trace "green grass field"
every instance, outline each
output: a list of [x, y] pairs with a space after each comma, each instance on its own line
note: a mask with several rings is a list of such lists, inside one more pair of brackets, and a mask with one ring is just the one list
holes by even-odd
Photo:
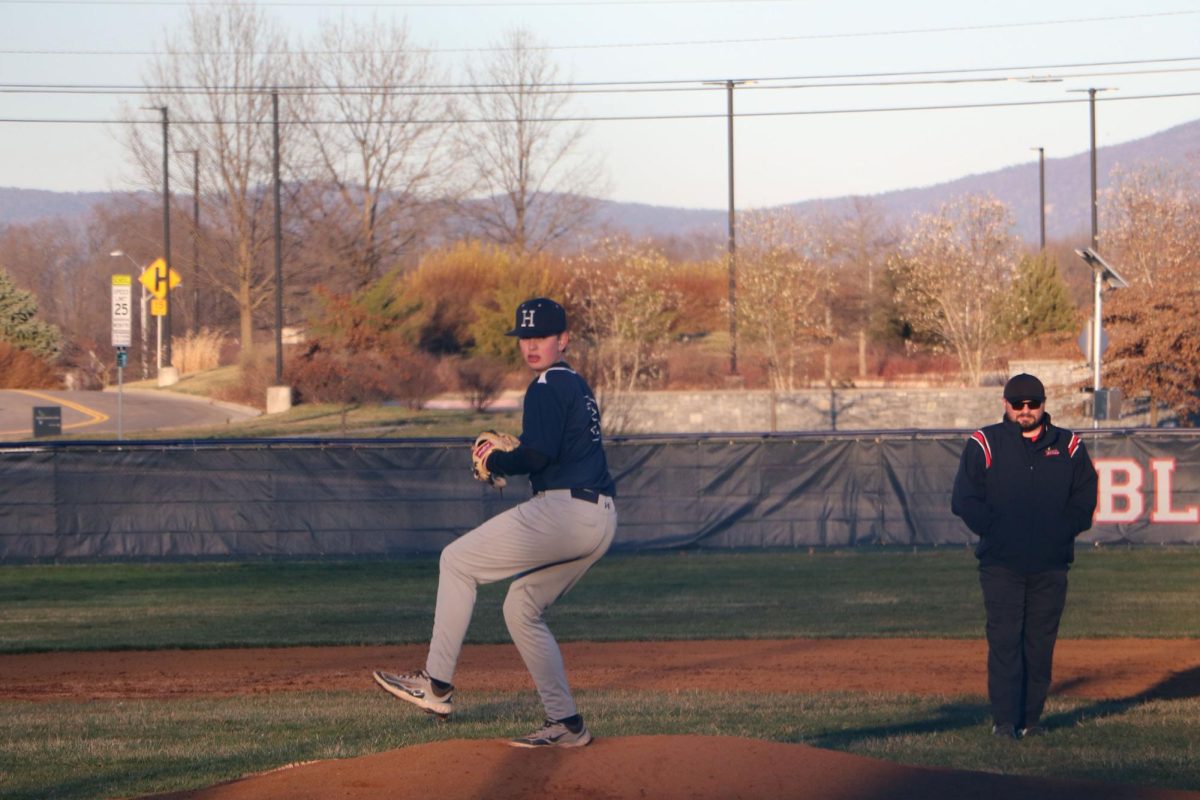
[[[429, 634], [437, 577], [436, 558], [392, 561], [261, 562], [0, 566], [0, 652], [182, 647], [331, 645], [423, 642]], [[665, 639], [890, 636], [981, 637], [983, 619], [973, 555], [964, 547], [915, 551], [760, 551], [721, 553], [681, 551], [640, 555], [610, 555], [597, 564], [567, 598], [548, 612], [560, 640], [661, 640]], [[1192, 637], [1200, 635], [1200, 549], [1119, 549], [1083, 549], [1073, 571], [1063, 630], [1064, 637]], [[469, 641], [486, 643], [508, 641], [500, 613], [504, 585], [482, 587]]]
[[[134, 648], [422, 643], [430, 630], [437, 567], [434, 559], [395, 561], [0, 566], [0, 652]], [[983, 697], [930, 697], [836, 693], [752, 695], [627, 690], [579, 693], [596, 735], [720, 734], [804, 743], [907, 763], [1200, 790], [1200, 698], [1188, 696], [1139, 703], [1052, 698], [1047, 717], [1059, 726], [1052, 737], [998, 747], [986, 733], [987, 705]], [[548, 616], [563, 641], [815, 636], [982, 637], [982, 612], [972, 556], [958, 548], [916, 551], [672, 553], [606, 557]], [[443, 738], [447, 730], [418, 714], [401, 714], [379, 693], [366, 688], [362, 692], [286, 693], [256, 697], [36, 703], [0, 700], [0, 796], [7, 798], [75, 798], [114, 797], [200, 786], [307, 759], [346, 757]], [[1200, 632], [1200, 548], [1120, 549], [1081, 551], [1071, 587], [1062, 636], [1195, 638]], [[523, 732], [540, 715], [533, 693], [474, 696], [453, 723], [453, 737], [503, 737]], [[503, 586], [483, 590], [468, 641], [507, 642], [500, 614]]]

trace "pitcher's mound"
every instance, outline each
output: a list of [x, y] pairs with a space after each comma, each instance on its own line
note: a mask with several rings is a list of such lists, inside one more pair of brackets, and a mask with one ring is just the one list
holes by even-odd
[[528, 798], [692, 800], [776, 800], [780, 798], [805, 798], [809, 800], [929, 800], [971, 798], [975, 800], [1066, 800], [1199, 800], [1200, 793], [1008, 776], [956, 770], [917, 768], [800, 745], [727, 737], [675, 736], [639, 736], [598, 739], [586, 748], [560, 750], [515, 749], [498, 740], [450, 740], [355, 758], [298, 765], [192, 792], [155, 796], [160, 800], [264, 800], [268, 798], [370, 800], [524, 800]]

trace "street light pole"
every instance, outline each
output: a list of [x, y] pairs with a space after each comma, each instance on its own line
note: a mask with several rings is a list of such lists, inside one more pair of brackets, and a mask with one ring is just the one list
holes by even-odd
[[727, 105], [728, 188], [728, 229], [727, 240], [729, 321], [730, 341], [730, 376], [738, 376], [737, 355], [737, 311], [736, 288], [737, 284], [735, 190], [734, 108], [734, 87], [754, 83], [747, 80], [726, 80], [717, 82], [704, 82], [704, 85], [722, 86], [726, 89]]
[[[1094, 272], [1094, 322], [1092, 329], [1093, 389], [1093, 426], [1098, 427], [1101, 392], [1102, 329], [1099, 322], [1102, 318], [1102, 288], [1106, 281], [1114, 288], [1128, 288], [1128, 283], [1092, 248], [1075, 250], [1077, 254], [1087, 262]], [[1108, 404], [1111, 392], [1104, 395], [1106, 418], [1111, 410]]]
[[[1087, 92], [1089, 97], [1090, 147], [1090, 193], [1091, 215], [1091, 252], [1098, 252], [1097, 160], [1095, 99], [1098, 92], [1115, 90], [1111, 87], [1091, 87], [1086, 89], [1068, 90], [1072, 92]], [[1093, 384], [1094, 400], [1099, 395], [1101, 387], [1101, 361], [1100, 354], [1102, 338], [1102, 322], [1100, 318], [1102, 281], [1099, 270], [1094, 277], [1093, 295], [1094, 317], [1091, 330], [1093, 365]]]
[[1046, 204], [1045, 197], [1045, 164], [1044, 147], [1035, 147], [1029, 149], [1038, 151], [1039, 155], [1039, 209], [1040, 231], [1040, 250], [1044, 253], [1046, 246], [1046, 238], [1045, 215]]

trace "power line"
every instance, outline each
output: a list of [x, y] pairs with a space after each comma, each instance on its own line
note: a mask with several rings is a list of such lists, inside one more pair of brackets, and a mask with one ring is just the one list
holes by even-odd
[[[1198, 15], [1200, 10], [1181, 10], [1165, 12], [1053, 19], [1018, 22], [865, 31], [722, 39], [564, 45], [531, 45], [526, 48], [531, 51], [570, 51], [678, 47], [743, 44], [764, 44], [786, 42], [868, 38], [944, 33], [957, 33], [1136, 20]], [[4, 55], [107, 56], [230, 55], [232, 51], [198, 51], [126, 50], [14, 50], [0, 50]], [[456, 48], [412, 48], [418, 52], [455, 54], [506, 51], [508, 46], [488, 46]], [[192, 5], [185, 2], [174, 3], [161, 0], [147, 0], [143, 3], [136, 3], [132, 0], [114, 0], [110, 3], [82, 3], [78, 0], [36, 0], [66, 4], [103, 5]], [[272, 56], [288, 55], [288, 51], [265, 51], [253, 55]], [[584, 5], [623, 4], [648, 4], [626, 0], [626, 2], [598, 3], [579, 3]], [[516, 3], [512, 5], [563, 5], [555, 2], [541, 3]], [[332, 55], [348, 54], [340, 51], [317, 51]], [[26, 1], [22, 0], [0, 0], [0, 4]], [[462, 4], [466, 7], [492, 4]], [[210, 5], [233, 5], [233, 3], [214, 3]], [[772, 0], [748, 0], [752, 2], [768, 2]], [[667, 3], [671, 0], [657, 0], [658, 3]], [[289, 2], [278, 5], [295, 5]]]
[[[1041, 106], [1088, 103], [1088, 98], [1063, 98], [1046, 100], [948, 104], [916, 106], [900, 106], [784, 111], [742, 112], [735, 114], [737, 118], [808, 116], [823, 116], [851, 114], [914, 112]], [[423, 125], [440, 124], [494, 124], [513, 123], [518, 120], [510, 118], [479, 118], [439, 119], [394, 119], [280, 120], [282, 125], [400, 124]], [[726, 119], [727, 114], [723, 112], [667, 115], [623, 115], [523, 118], [522, 122], [567, 123], [637, 121], [663, 121], [709, 119]], [[155, 119], [0, 118], [0, 123], [27, 124], [95, 124], [100, 125], [161, 124]], [[1156, 94], [1116, 96], [1096, 98], [1096, 102], [1114, 102], [1179, 98], [1200, 96], [1200, 91]], [[219, 120], [171, 119], [174, 125], [270, 125], [270, 120]]]
[[[713, 91], [702, 85], [709, 79], [694, 78], [656, 81], [552, 83], [529, 86], [510, 84], [419, 84], [400, 87], [389, 85], [355, 85], [332, 87], [309, 84], [303, 85], [274, 84], [268, 87], [179, 85], [137, 86], [130, 84], [48, 84], [22, 83], [0, 84], [0, 93], [19, 94], [199, 94], [254, 93], [275, 90], [291, 93], [317, 94], [359, 92], [386, 92], [403, 96], [439, 96], [520, 88], [525, 94], [597, 94]], [[1200, 67], [1186, 66], [1140, 70], [1114, 70], [1062, 73], [1040, 71], [1194, 62], [1200, 60], [1200, 56], [1068, 64], [932, 70], [925, 71], [766, 77], [747, 77], [742, 92], [785, 89], [872, 87], [1065, 80], [1092, 77], [1110, 77], [1200, 72]], [[919, 76], [979, 75], [998, 72], [1014, 73], [975, 77], [923, 78]], [[852, 80], [871, 78], [899, 78], [914, 75], [910, 80]], [[821, 83], [816, 81], [842, 81]]]
[[[741, 5], [795, 2], [797, 0], [513, 0], [509, 2], [477, 2], [448, 0], [435, 2], [305, 2], [294, 0], [258, 0], [255, 5], [267, 7], [306, 8], [497, 8], [517, 7], [681, 5]], [[234, 0], [0, 0], [0, 5], [40, 5], [162, 7], [226, 7], [244, 4]]]
[[[674, 47], [743, 44], [764, 44], [786, 42], [867, 38], [901, 36], [938, 33], [957, 33], [1080, 24], [1190, 15], [1200, 14], [1200, 10], [1057, 19], [1025, 22], [933, 27], [856, 32], [703, 40], [576, 45], [561, 45], [531, 46], [529, 50], [582, 50]], [[506, 49], [501, 47], [483, 47], [479, 48], [462, 48], [428, 49], [432, 53], [468, 53]]]

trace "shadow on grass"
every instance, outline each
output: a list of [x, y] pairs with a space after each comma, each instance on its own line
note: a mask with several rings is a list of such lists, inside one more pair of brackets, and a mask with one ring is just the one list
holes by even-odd
[[[825, 748], [848, 751], [856, 744], [866, 740], [914, 735], [927, 735], [974, 728], [985, 728], [990, 722], [989, 706], [985, 703], [951, 703], [938, 707], [933, 716], [901, 723], [885, 724], [827, 732], [814, 737], [802, 738], [806, 743]], [[1175, 674], [1144, 691], [1130, 697], [1098, 701], [1067, 711], [1051, 714], [1041, 721], [1048, 730], [1070, 728], [1086, 720], [1120, 715], [1145, 703], [1160, 700], [1184, 700], [1200, 697], [1200, 666]], [[1073, 682], [1057, 686], [1059, 690], [1073, 686]]]
[[1048, 730], [1071, 727], [1087, 720], [1119, 715], [1148, 702], [1160, 700], [1184, 700], [1200, 697], [1200, 666], [1170, 675], [1171, 676], [1146, 690], [1131, 697], [1098, 701], [1072, 710], [1051, 715], [1044, 719], [1043, 723]]
[[828, 732], [812, 737], [803, 737], [804, 742], [818, 747], [844, 751], [852, 751], [853, 745], [866, 740], [897, 737], [909, 735], [927, 735], [980, 727], [991, 719], [986, 703], [965, 703], [948, 703], [937, 708], [933, 716], [902, 723], [885, 724]]

